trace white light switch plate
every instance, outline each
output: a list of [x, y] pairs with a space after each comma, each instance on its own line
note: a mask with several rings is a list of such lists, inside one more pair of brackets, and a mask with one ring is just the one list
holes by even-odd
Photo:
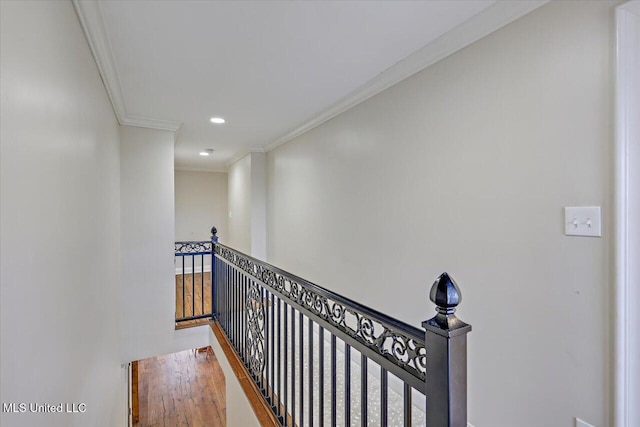
[[565, 235], [580, 236], [601, 237], [601, 210], [600, 206], [591, 206], [587, 207], [565, 207]]

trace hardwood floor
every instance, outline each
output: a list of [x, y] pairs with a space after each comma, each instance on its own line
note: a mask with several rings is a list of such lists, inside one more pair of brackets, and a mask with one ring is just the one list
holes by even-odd
[[[211, 276], [209, 272], [203, 273], [198, 273], [193, 274], [188, 273], [183, 276], [179, 274], [175, 276], [176, 308], [175, 310], [176, 318], [193, 316], [211, 312]], [[189, 327], [208, 323], [210, 319], [201, 319], [197, 320], [180, 322], [177, 328]], [[184, 290], [184, 299], [183, 296], [183, 288]]]
[[195, 352], [191, 350], [142, 360], [138, 362], [139, 382], [138, 388], [139, 404], [139, 421], [133, 424], [137, 427], [226, 427], [226, 403], [224, 375], [215, 355], [209, 347], [209, 352]]

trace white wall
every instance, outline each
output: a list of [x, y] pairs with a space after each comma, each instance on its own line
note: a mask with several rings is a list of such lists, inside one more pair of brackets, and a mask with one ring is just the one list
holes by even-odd
[[230, 426], [255, 427], [261, 426], [250, 403], [222, 348], [211, 328], [207, 328], [209, 332], [210, 345], [211, 345], [223, 372], [225, 380], [226, 414], [226, 425]]
[[218, 232], [221, 242], [229, 245], [242, 252], [249, 254], [251, 250], [251, 155], [248, 154], [230, 166], [228, 172], [228, 236]]
[[0, 423], [4, 426], [124, 426], [126, 396], [125, 377], [120, 365], [120, 223], [119, 144], [118, 125], [72, 4], [68, 2], [2, 2], [0, 6], [1, 98], [1, 195], [0, 210], [1, 248], [0, 266], [1, 294], [1, 403], [86, 403], [87, 412], [83, 414], [1, 414]]
[[266, 156], [264, 152], [251, 152], [251, 157], [251, 253], [252, 256], [262, 260], [266, 260], [267, 256], [266, 225], [266, 193], [267, 189], [266, 178]]
[[122, 321], [124, 326], [122, 332], [122, 360], [127, 362], [207, 345], [209, 341], [207, 327], [201, 327], [174, 331], [175, 326], [174, 215], [174, 138], [173, 132], [121, 126], [121, 197], [122, 233]]
[[[575, 415], [596, 426], [609, 426], [610, 356], [609, 330], [611, 157], [612, 77], [612, 6], [609, 2], [554, 2], [543, 7], [267, 154], [268, 173], [268, 261], [417, 326], [435, 313], [427, 295], [432, 281], [445, 270], [459, 282], [464, 297], [459, 316], [475, 327], [469, 338], [469, 421], [476, 427], [571, 427]], [[563, 206], [602, 205], [604, 238], [580, 238], [563, 236]]]
[[226, 173], [183, 171], [175, 170], [175, 241], [211, 240], [210, 228], [216, 226], [220, 235], [227, 235], [228, 211], [227, 200], [228, 182]]
[[266, 156], [264, 152], [251, 152], [231, 165], [229, 169], [229, 236], [220, 235], [220, 241], [231, 246], [240, 251], [262, 260], [267, 258], [266, 205], [267, 201], [266, 166]]

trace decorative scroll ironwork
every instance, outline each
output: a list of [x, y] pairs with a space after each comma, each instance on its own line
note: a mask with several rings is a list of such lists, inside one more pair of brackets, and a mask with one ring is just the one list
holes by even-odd
[[[336, 328], [384, 358], [398, 366], [403, 370], [424, 382], [426, 374], [426, 351], [424, 339], [419, 339], [415, 336], [398, 329], [380, 319], [369, 316], [350, 305], [331, 299], [300, 283], [294, 279], [227, 248], [216, 244], [214, 250], [215, 254], [264, 284], [332, 325]], [[264, 316], [264, 308], [261, 301], [251, 303], [262, 308]]]
[[245, 310], [247, 321], [246, 339], [248, 355], [248, 362], [250, 370], [255, 377], [261, 377], [265, 367], [264, 344], [265, 307], [259, 287], [256, 283], [252, 283], [249, 289], [246, 302]]
[[212, 247], [211, 241], [188, 241], [186, 242], [175, 242], [174, 249], [175, 255], [199, 254], [204, 253], [211, 253]]

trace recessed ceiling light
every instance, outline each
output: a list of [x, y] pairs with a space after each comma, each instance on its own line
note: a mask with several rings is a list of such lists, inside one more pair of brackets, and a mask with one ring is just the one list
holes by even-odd
[[211, 147], [200, 152], [200, 156], [209, 156], [215, 151]]
[[201, 157], [202, 156], [209, 156], [210, 154], [210, 153], [206, 151], [203, 151], [199, 153]]
[[224, 119], [220, 117], [213, 117], [209, 120], [213, 123], [216, 124], [221, 124], [225, 123], [225, 119]]

